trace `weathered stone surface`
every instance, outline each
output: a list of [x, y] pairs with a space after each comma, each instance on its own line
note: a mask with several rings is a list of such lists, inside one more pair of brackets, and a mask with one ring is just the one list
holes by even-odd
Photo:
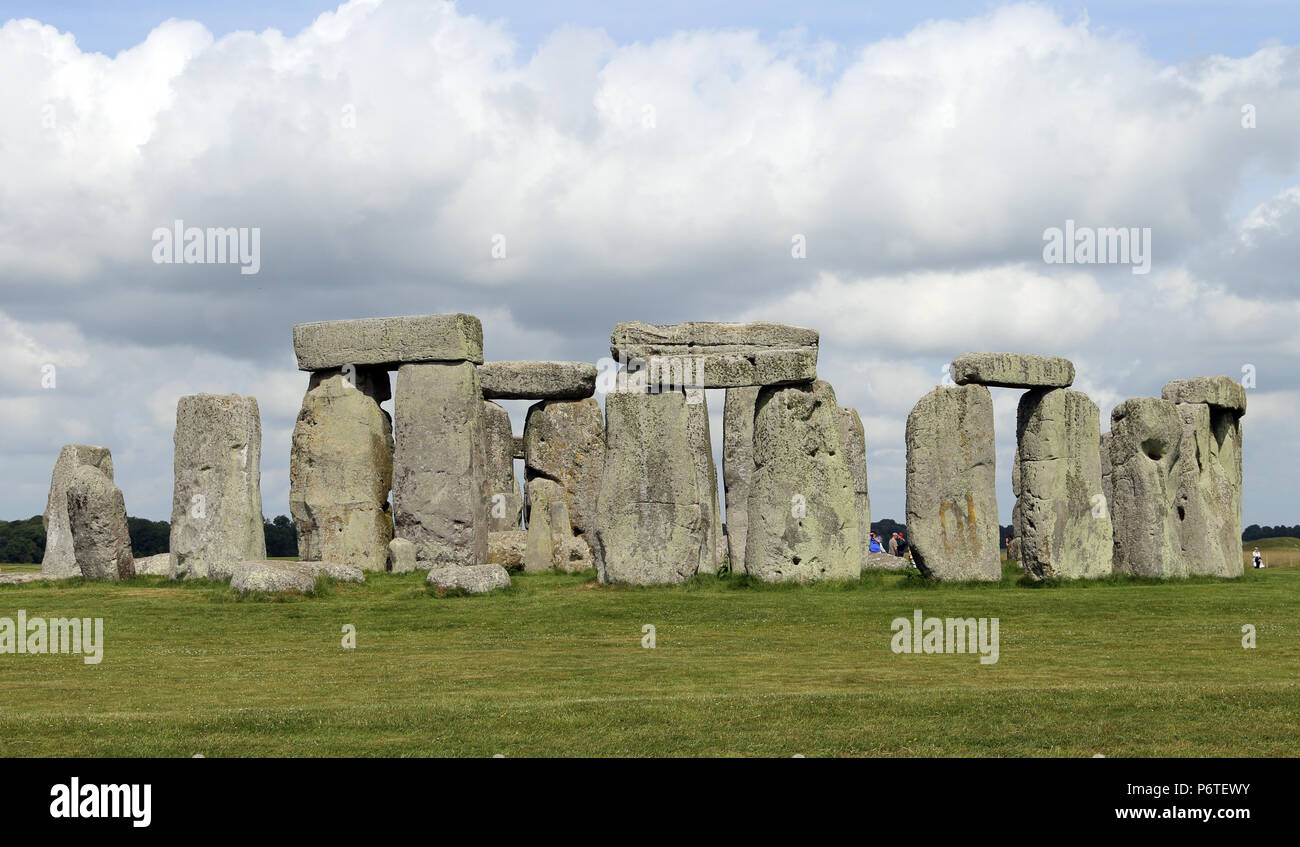
[[1099, 458], [1102, 477], [1102, 487], [1105, 500], [1107, 514], [1109, 515], [1114, 496], [1111, 455], [1111, 433], [1107, 431], [1101, 435], [1100, 440]]
[[1206, 404], [1217, 409], [1233, 411], [1243, 415], [1246, 410], [1246, 392], [1243, 386], [1226, 376], [1206, 376], [1187, 379], [1175, 379], [1166, 384], [1162, 391], [1162, 398], [1177, 404]]
[[404, 365], [398, 371], [395, 402], [395, 451], [393, 489], [393, 509], [396, 535], [414, 543], [418, 559], [431, 565], [477, 565], [486, 561], [488, 540], [487, 463], [484, 409], [476, 368], [470, 363], [425, 363]]
[[599, 403], [593, 398], [573, 401], [544, 401], [529, 407], [524, 430], [526, 483], [538, 478], [547, 478], [559, 483], [568, 504], [574, 532], [584, 535], [594, 531], [596, 504], [605, 460], [604, 423]]
[[866, 456], [865, 431], [858, 412], [854, 409], [846, 407], [840, 407], [839, 414], [840, 438], [846, 464], [850, 474], [855, 497], [855, 507], [859, 520], [859, 546], [864, 566], [869, 552], [870, 538], [870, 505]]
[[347, 366], [376, 365], [392, 370], [405, 363], [465, 361], [482, 364], [482, 328], [478, 318], [465, 314], [437, 314], [430, 315], [359, 319], [298, 324], [293, 327], [294, 346], [300, 370], [316, 371]]
[[684, 393], [646, 394], [614, 391], [606, 396], [606, 455], [598, 501], [594, 556], [600, 582], [645, 584], [680, 583], [696, 574], [704, 538], [701, 504], [687, 431], [687, 410]]
[[485, 363], [478, 368], [485, 399], [573, 400], [591, 397], [595, 390], [597, 370], [594, 365], [582, 362], [534, 361], [500, 361]]
[[957, 385], [976, 384], [1014, 388], [1055, 387], [1067, 387], [1073, 383], [1075, 372], [1074, 366], [1069, 360], [1059, 357], [1010, 353], [969, 353], [956, 357], [951, 364], [951, 377]]
[[754, 424], [754, 467], [749, 495], [745, 563], [748, 573], [766, 581], [810, 581], [822, 579], [857, 579], [862, 568], [861, 529], [851, 476], [840, 438], [840, 415], [832, 387], [822, 380], [808, 386], [768, 387], [758, 393]]
[[1181, 552], [1181, 542], [1175, 510], [1183, 432], [1183, 425], [1175, 403], [1155, 398], [1132, 398], [1118, 405], [1113, 411], [1110, 443], [1113, 495], [1111, 509], [1114, 532], [1114, 571], [1142, 576], [1165, 577], [1186, 576], [1189, 570]]
[[176, 556], [176, 578], [209, 578], [214, 567], [226, 574], [234, 563], [266, 559], [260, 484], [261, 427], [257, 401], [251, 396], [198, 394], [179, 398], [174, 439], [175, 448], [174, 469], [175, 480], [169, 551]]
[[46, 536], [46, 545], [43, 557], [41, 573], [53, 578], [65, 578], [80, 575], [68, 522], [67, 503], [67, 487], [76, 468], [86, 466], [98, 469], [111, 481], [113, 477], [113, 467], [110, 450], [106, 447], [73, 444], [62, 447], [54, 467], [46, 507], [42, 520]]
[[1065, 389], [1032, 389], [1020, 397], [1017, 428], [1019, 476], [1015, 517], [1015, 537], [1020, 539], [1021, 566], [1030, 577], [1067, 579], [1104, 577], [1111, 573], [1113, 540], [1110, 516], [1106, 510], [1099, 451], [1100, 439], [1099, 410], [1085, 394]]
[[819, 333], [815, 330], [783, 324], [766, 322], [735, 323], [713, 322], [687, 322], [670, 325], [656, 325], [635, 321], [618, 324], [611, 335], [611, 353], [616, 359], [621, 351], [634, 359], [658, 354], [683, 352], [683, 348], [698, 352], [748, 352], [753, 348], [786, 348], [814, 347], [819, 344]]
[[485, 446], [487, 462], [489, 532], [500, 532], [518, 529], [522, 526], [523, 502], [518, 479], [514, 471], [514, 438], [508, 411], [494, 402], [484, 401]]
[[527, 571], [546, 571], [554, 567], [555, 549], [554, 533], [550, 517], [552, 503], [566, 503], [562, 486], [554, 480], [544, 477], [537, 477], [525, 483], [529, 503], [524, 564]]
[[1001, 578], [998, 516], [995, 487], [995, 453], [992, 398], [987, 388], [979, 385], [939, 386], [920, 400], [909, 414], [906, 430], [907, 465], [906, 482], [907, 533], [914, 563], [927, 576], [942, 580], [996, 581]]
[[429, 570], [426, 583], [444, 593], [456, 589], [462, 590], [468, 593], [485, 593], [510, 586], [510, 577], [504, 568], [496, 564], [484, 564], [475, 566], [460, 566], [454, 565], [440, 566]]
[[135, 574], [126, 514], [122, 493], [104, 473], [92, 466], [82, 465], [73, 469], [65, 492], [69, 531], [72, 537], [77, 565], [82, 576], [88, 580], [113, 580], [134, 578]]
[[512, 436], [512, 458], [519, 460], [526, 459], [524, 441], [522, 436]]
[[490, 532], [487, 564], [497, 564], [509, 570], [517, 570], [524, 569], [526, 552], [527, 534], [526, 530], [514, 530]]
[[409, 573], [418, 569], [415, 545], [406, 538], [394, 538], [388, 543], [387, 570], [394, 573]]
[[672, 325], [654, 325], [636, 322], [618, 324], [611, 336], [611, 354], [625, 362], [644, 363], [643, 377], [658, 391], [692, 388], [724, 388], [801, 383], [815, 380], [819, 337], [817, 331], [775, 323], [728, 323], [694, 322]]
[[173, 560], [170, 552], [134, 559], [136, 575], [172, 576], [174, 567]]
[[387, 570], [392, 573], [409, 573], [420, 568], [416, 563], [415, 545], [405, 538], [394, 538], [389, 544], [389, 554], [386, 562]]
[[709, 416], [706, 394], [703, 389], [687, 389], [686, 394], [688, 441], [691, 451], [697, 486], [701, 496], [701, 515], [703, 522], [702, 544], [698, 572], [716, 574], [721, 565], [719, 553], [722, 543], [722, 518], [718, 497], [717, 470], [712, 449]]
[[1111, 448], [1116, 571], [1146, 576], [1175, 577], [1190, 575], [1240, 576], [1243, 570], [1241, 549], [1241, 440], [1240, 413], [1233, 407], [1191, 403], [1176, 404], [1165, 399], [1131, 398], [1113, 411]]
[[912, 566], [906, 558], [884, 553], [872, 552], [868, 551], [865, 556], [864, 563], [864, 569], [905, 570]]
[[336, 581], [342, 582], [365, 583], [365, 576], [361, 569], [347, 564], [332, 562], [311, 561], [313, 562], [302, 562], [301, 564], [313, 570], [318, 577], [324, 576]]
[[236, 563], [230, 568], [230, 589], [244, 594], [248, 592], [277, 593], [293, 592], [308, 593], [315, 589], [317, 580], [317, 570], [304, 563], [283, 562], [267, 560], [259, 560]]
[[555, 567], [560, 570], [571, 573], [578, 573], [594, 567], [594, 560], [593, 551], [583, 536], [570, 536], [557, 545], [555, 551]]
[[759, 387], [743, 387], [726, 389], [723, 423], [723, 475], [726, 510], [726, 533], [728, 545], [729, 569], [734, 573], [745, 573], [745, 550], [748, 521], [748, 498], [753, 469], [753, 433], [754, 415]]
[[1240, 577], [1244, 570], [1241, 535], [1241, 432], [1239, 414], [1234, 407], [1199, 404], [1176, 404], [1183, 426], [1178, 473], [1179, 487], [1174, 509], [1178, 524], [1182, 552], [1189, 574], [1228, 577]]
[[301, 560], [337, 562], [372, 571], [386, 570], [388, 542], [393, 538], [393, 522], [388, 502], [391, 485], [394, 444], [390, 416], [379, 404], [390, 395], [388, 371], [374, 368], [354, 368], [345, 373], [338, 371], [313, 373], [294, 428], [290, 459], [290, 509], [298, 536], [299, 553]]
[[21, 584], [42, 581], [46, 581], [56, 578], [43, 573], [31, 572], [16, 572], [14, 573], [0, 573], [0, 585]]

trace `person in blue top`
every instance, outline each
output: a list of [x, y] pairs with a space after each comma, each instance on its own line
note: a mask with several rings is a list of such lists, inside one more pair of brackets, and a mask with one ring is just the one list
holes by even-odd
[[869, 552], [883, 553], [884, 549], [878, 534], [874, 531], [870, 532]]

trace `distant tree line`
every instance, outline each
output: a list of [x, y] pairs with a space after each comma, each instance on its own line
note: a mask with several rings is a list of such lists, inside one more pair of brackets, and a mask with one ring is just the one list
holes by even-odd
[[[19, 564], [40, 563], [43, 559], [46, 540], [41, 515], [24, 520], [12, 521], [0, 521], [0, 564]], [[127, 520], [133, 555], [143, 557], [169, 552], [170, 524], [165, 521], [153, 521], [129, 516]], [[268, 557], [293, 557], [298, 555], [296, 530], [293, 521], [282, 514], [271, 521], [263, 519]]]
[[1275, 527], [1271, 526], [1261, 526], [1252, 524], [1243, 531], [1243, 541], [1252, 541], [1265, 538], [1283, 537], [1300, 538], [1300, 524], [1293, 526], [1280, 525]]

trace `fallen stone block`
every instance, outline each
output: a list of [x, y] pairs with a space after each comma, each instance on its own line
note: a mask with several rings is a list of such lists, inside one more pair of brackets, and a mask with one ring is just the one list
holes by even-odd
[[348, 366], [376, 365], [392, 370], [409, 363], [466, 361], [478, 364], [483, 363], [481, 322], [469, 314], [434, 314], [429, 315], [358, 319], [297, 324], [293, 327], [294, 345], [300, 371], [317, 371]]
[[150, 575], [172, 577], [174, 570], [173, 556], [169, 553], [164, 553], [135, 559], [135, 575]]
[[1075, 372], [1074, 366], [1069, 360], [1059, 357], [1010, 353], [968, 353], [957, 357], [951, 363], [950, 376], [957, 385], [975, 384], [1008, 388], [1067, 387], [1073, 383]]
[[523, 530], [489, 532], [489, 544], [487, 564], [497, 564], [509, 570], [520, 570], [525, 568], [525, 558], [528, 533]]
[[484, 396], [489, 399], [574, 400], [590, 397], [594, 394], [597, 372], [595, 365], [583, 362], [530, 361], [498, 361], [485, 363], [478, 368]]
[[281, 562], [264, 560], [238, 563], [230, 567], [230, 588], [239, 593], [258, 592], [269, 594], [291, 592], [309, 593], [315, 589], [317, 580], [317, 571], [302, 563]]
[[449, 565], [436, 567], [430, 570], [427, 577], [427, 584], [436, 588], [442, 593], [458, 589], [475, 595], [511, 586], [510, 577], [504, 568], [496, 564], [484, 564], [472, 566]]

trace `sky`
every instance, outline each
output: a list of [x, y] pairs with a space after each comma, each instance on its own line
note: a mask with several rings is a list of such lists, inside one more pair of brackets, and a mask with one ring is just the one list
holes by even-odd
[[[1295, 474], [1300, 445], [1300, 14], [1284, 3], [853, 4], [797, 3], [521, 4], [384, 1], [326, 5], [303, 3], [0, 3], [0, 433], [0, 519], [23, 519], [43, 511], [54, 461], [63, 443], [107, 445], [131, 515], [169, 518], [176, 399], [197, 392], [254, 394], [262, 411], [264, 513], [288, 514], [288, 445], [308, 376], [295, 369], [290, 328], [305, 321], [465, 310], [483, 319], [487, 359], [599, 360], [618, 321], [777, 320], [820, 330], [819, 374], [865, 421], [873, 518], [903, 519], [905, 416], [960, 352], [1002, 350], [1068, 356], [1108, 430], [1110, 409], [1130, 396], [1156, 396], [1170, 379], [1219, 373], [1250, 381], [1244, 429], [1244, 524], [1300, 524]], [[232, 263], [156, 263], [156, 229], [184, 226], [257, 228], [260, 251], [255, 275]], [[1149, 249], [1147, 273], [1135, 263], [1049, 263], [1044, 235], [1066, 227], [1135, 229]], [[999, 511], [1008, 524], [1017, 391], [994, 389]], [[721, 392], [709, 392], [715, 450], [721, 445]], [[527, 403], [508, 403], [518, 433]]]

